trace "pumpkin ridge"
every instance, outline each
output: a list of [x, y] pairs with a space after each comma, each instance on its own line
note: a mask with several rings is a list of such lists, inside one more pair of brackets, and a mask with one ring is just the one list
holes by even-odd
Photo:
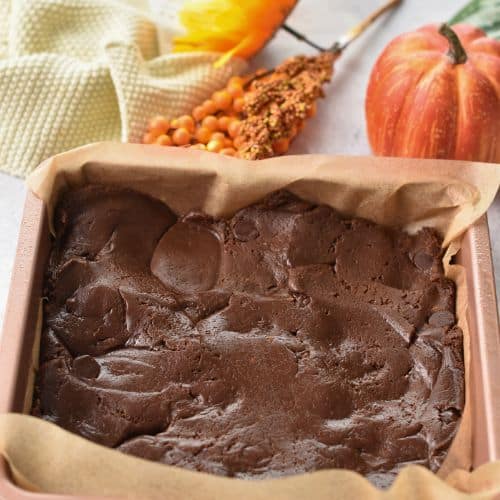
[[396, 49], [400, 50], [408, 54], [409, 49], [416, 53], [429, 51], [430, 52], [442, 51], [442, 42], [438, 39], [442, 36], [434, 37], [429, 37], [429, 32], [417, 30], [413, 32], [403, 33], [397, 36], [392, 40], [388, 44], [383, 50], [377, 59], [382, 59]]
[[[429, 33], [424, 31], [416, 31], [411, 33], [406, 33], [398, 37], [394, 40], [388, 45], [387, 49], [392, 49], [391, 45], [394, 43], [394, 46], [398, 46], [403, 43], [408, 43], [408, 41], [418, 42], [421, 44], [421, 48], [414, 48], [413, 50], [416, 52], [428, 51], [433, 52], [441, 52], [441, 51], [445, 45], [440, 38], [442, 38], [441, 35], [429, 37]], [[405, 50], [408, 50], [408, 47], [404, 47]], [[399, 50], [403, 47], [398, 47]]]
[[[421, 68], [418, 68], [419, 74], [417, 78], [412, 82], [411, 86], [416, 87], [427, 72], [432, 71], [434, 67], [442, 62], [441, 54], [435, 50], [426, 50], [426, 59], [427, 66], [423, 64]], [[389, 78], [393, 77], [394, 74], [399, 72], [404, 73], [409, 71], [413, 66], [408, 60], [401, 57], [398, 62], [394, 65], [393, 70], [384, 74], [376, 84], [376, 90], [383, 88]], [[394, 124], [391, 135], [391, 143], [394, 144], [394, 138], [398, 131], [400, 117], [404, 109], [407, 102], [408, 94], [411, 90], [410, 88], [402, 100], [402, 104], [396, 117], [390, 122]], [[393, 149], [385, 152], [386, 155], [393, 155], [394, 153]], [[429, 61], [432, 61], [432, 65], [429, 66]], [[369, 136], [369, 142], [373, 139]], [[394, 60], [390, 62], [394, 64]]]
[[[490, 51], [488, 51], [488, 47], [484, 46], [484, 43], [478, 43], [476, 44], [474, 43], [468, 46], [469, 54], [471, 56], [488, 56], [497, 59], [500, 57], [500, 42], [498, 45], [498, 53], [493, 53]], [[476, 42], [482, 42], [481, 38]]]
[[[397, 132], [398, 128], [399, 120], [404, 108], [404, 106], [407, 100], [408, 95], [412, 89], [409, 88], [403, 99], [403, 104], [400, 108], [397, 116], [394, 120], [395, 125], [392, 129], [391, 143], [394, 144], [394, 137]], [[378, 91], [382, 86], [381, 84], [386, 82], [384, 81], [393, 75], [387, 73], [381, 81], [377, 82], [376, 90]], [[393, 153], [392, 149], [389, 151], [385, 151], [384, 154], [392, 157]], [[425, 71], [423, 68], [420, 75], [417, 80], [417, 84], [420, 79], [422, 75]], [[372, 138], [369, 137], [370, 143]]]
[[[462, 74], [462, 78], [468, 78], [475, 82], [475, 80], [471, 78], [471, 72], [475, 73], [475, 79], [482, 78], [485, 83], [487, 83], [497, 99], [497, 106], [498, 104], [498, 95], [497, 90], [495, 85], [493, 85], [489, 77], [474, 64], [469, 64], [462, 73], [469, 71], [469, 75]], [[498, 134], [493, 134], [494, 140], [492, 144], [490, 144], [490, 150], [493, 150], [495, 153], [499, 149], [497, 145], [498, 141]], [[456, 151], [456, 159], [463, 159], [458, 155]], [[459, 108], [462, 109], [462, 107], [459, 102]], [[498, 159], [498, 153], [494, 156]], [[480, 133], [478, 137], [483, 137]], [[470, 158], [462, 158], [467, 160]], [[478, 145], [481, 146], [481, 141]], [[498, 129], [498, 125], [496, 128]], [[491, 154], [488, 155], [491, 156]]]
[[[452, 148], [454, 157], [456, 157], [458, 151], [459, 141], [459, 135], [462, 117], [461, 104], [462, 93], [461, 90], [461, 79], [463, 78], [463, 74], [462, 67], [458, 67], [455, 77], [456, 81], [456, 99], [457, 107], [455, 115], [456, 127], [454, 137], [454, 147]], [[471, 63], [470, 57], [468, 60], [469, 64]]]
[[451, 28], [456, 32], [464, 46], [469, 45], [478, 39], [482, 39], [486, 37], [486, 33], [481, 29], [468, 23], [459, 22], [454, 24], [450, 23]]
[[498, 100], [500, 101], [500, 85], [491, 78], [487, 73], [483, 71], [473, 62], [476, 57], [485, 57], [490, 59], [497, 60], [498, 58], [490, 54], [477, 53], [473, 55], [470, 61], [475, 70], [488, 80], [495, 92]]
[[[415, 95], [418, 89], [419, 85], [424, 78], [426, 76], [436, 71], [439, 66], [444, 63], [441, 61], [437, 61], [433, 67], [427, 68], [423, 68], [414, 85], [412, 89], [409, 90], [404, 99], [396, 121], [396, 125], [394, 129], [396, 132], [400, 130], [400, 124], [401, 118], [406, 107], [408, 102], [408, 96], [411, 94]], [[396, 145], [396, 141], [393, 140], [390, 155], [397, 155], [397, 152], [394, 152], [394, 148]]]
[[472, 52], [471, 57], [472, 61], [473, 60], [476, 58], [483, 58], [491, 59], [495, 61], [500, 58], [490, 53], [482, 52]]
[[[390, 61], [393, 66], [392, 71], [387, 73], [378, 83], [380, 84], [390, 77], [393, 72], [404, 72], [410, 70], [416, 66], [415, 62], [412, 63], [410, 59], [401, 57], [400, 56], [399, 61], [393, 60]], [[426, 51], [428, 53], [425, 59], [421, 63], [426, 63], [433, 62], [435, 66], [441, 62], [441, 57], [434, 51]], [[424, 67], [419, 71], [426, 72], [431, 71], [434, 67], [428, 65]], [[414, 57], [416, 58], [419, 56], [415, 55]]]
[[398, 56], [401, 61], [407, 62], [412, 60], [415, 58], [429, 58], [429, 59], [446, 56], [447, 55], [438, 49], [424, 49], [416, 51], [410, 57], [406, 57]]

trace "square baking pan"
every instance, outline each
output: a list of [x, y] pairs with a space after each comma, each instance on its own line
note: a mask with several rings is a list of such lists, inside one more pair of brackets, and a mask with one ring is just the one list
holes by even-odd
[[[471, 381], [470, 394], [472, 411], [473, 466], [500, 459], [500, 334], [489, 236], [486, 216], [482, 216], [464, 235], [461, 250], [455, 260], [465, 267], [468, 293], [468, 317], [471, 340]], [[50, 248], [50, 238], [47, 211], [44, 203], [29, 191], [26, 200], [3, 329], [3, 334], [0, 349], [0, 379], [2, 383], [0, 394], [0, 412], [22, 412], [31, 405], [29, 387], [33, 380], [33, 373], [28, 373], [36, 338], [36, 328], [44, 273]], [[7, 463], [0, 457], [0, 498], [11, 499], [83, 499], [89, 497], [33, 493], [22, 489], [14, 484]]]

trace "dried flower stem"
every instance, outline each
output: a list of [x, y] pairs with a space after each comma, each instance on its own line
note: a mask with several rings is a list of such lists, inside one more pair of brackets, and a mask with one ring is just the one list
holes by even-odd
[[284, 24], [280, 27], [299, 40], [303, 42], [321, 52], [324, 52], [326, 49], [320, 46], [314, 42], [309, 39], [304, 35], [293, 28], [286, 24]]
[[[372, 13], [357, 25], [351, 29], [332, 45], [329, 49], [325, 49], [309, 39], [304, 35], [288, 25], [284, 24], [280, 27], [295, 37], [321, 52], [325, 52], [340, 53], [353, 41], [357, 38], [372, 24], [381, 16], [388, 11], [402, 3], [402, 0], [390, 0]], [[255, 75], [246, 82], [245, 88], [247, 88], [253, 80], [263, 78], [273, 73], [274, 68], [266, 72], [260, 73]]]
[[296, 38], [301, 41], [321, 52], [329, 51], [334, 52], [340, 52], [346, 48], [349, 44], [357, 38], [372, 24], [381, 16], [386, 12], [399, 5], [403, 0], [390, 0], [373, 12], [366, 18], [354, 27], [352, 28], [331, 46], [330, 48], [326, 49], [317, 44], [298, 31], [287, 24], [284, 24], [280, 27]]
[[333, 52], [341, 52], [353, 41], [357, 38], [372, 24], [381, 16], [388, 11], [402, 3], [402, 0], [390, 0], [385, 4], [383, 5], [350, 30], [336, 42], [332, 46], [329, 50]]

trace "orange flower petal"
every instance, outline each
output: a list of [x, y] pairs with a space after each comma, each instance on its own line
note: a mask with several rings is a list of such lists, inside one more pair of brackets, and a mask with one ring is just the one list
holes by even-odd
[[222, 65], [234, 56], [249, 58], [256, 54], [262, 48], [284, 21], [296, 4], [298, 0], [248, 0], [244, 1], [238, 0], [188, 0], [179, 14], [181, 22], [186, 30], [186, 34], [174, 39], [174, 52], [197, 51], [208, 51], [223, 52], [224, 54], [217, 62], [218, 67]]

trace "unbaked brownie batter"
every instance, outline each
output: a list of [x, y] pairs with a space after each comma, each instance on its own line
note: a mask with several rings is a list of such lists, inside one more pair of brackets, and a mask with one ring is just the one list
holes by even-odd
[[420, 464], [435, 470], [441, 465], [456, 431], [464, 403], [464, 373], [461, 331], [455, 325], [455, 285], [443, 275], [440, 238], [432, 229], [424, 229], [414, 236], [358, 218], [345, 218], [328, 206], [313, 204], [281, 191], [223, 220], [197, 212], [176, 216], [165, 204], [134, 191], [100, 186], [90, 186], [65, 193], [55, 212], [56, 236], [47, 272], [45, 316], [33, 413], [95, 442], [147, 459], [200, 471], [243, 478], [263, 478], [336, 467], [356, 470], [383, 487], [405, 464]]

